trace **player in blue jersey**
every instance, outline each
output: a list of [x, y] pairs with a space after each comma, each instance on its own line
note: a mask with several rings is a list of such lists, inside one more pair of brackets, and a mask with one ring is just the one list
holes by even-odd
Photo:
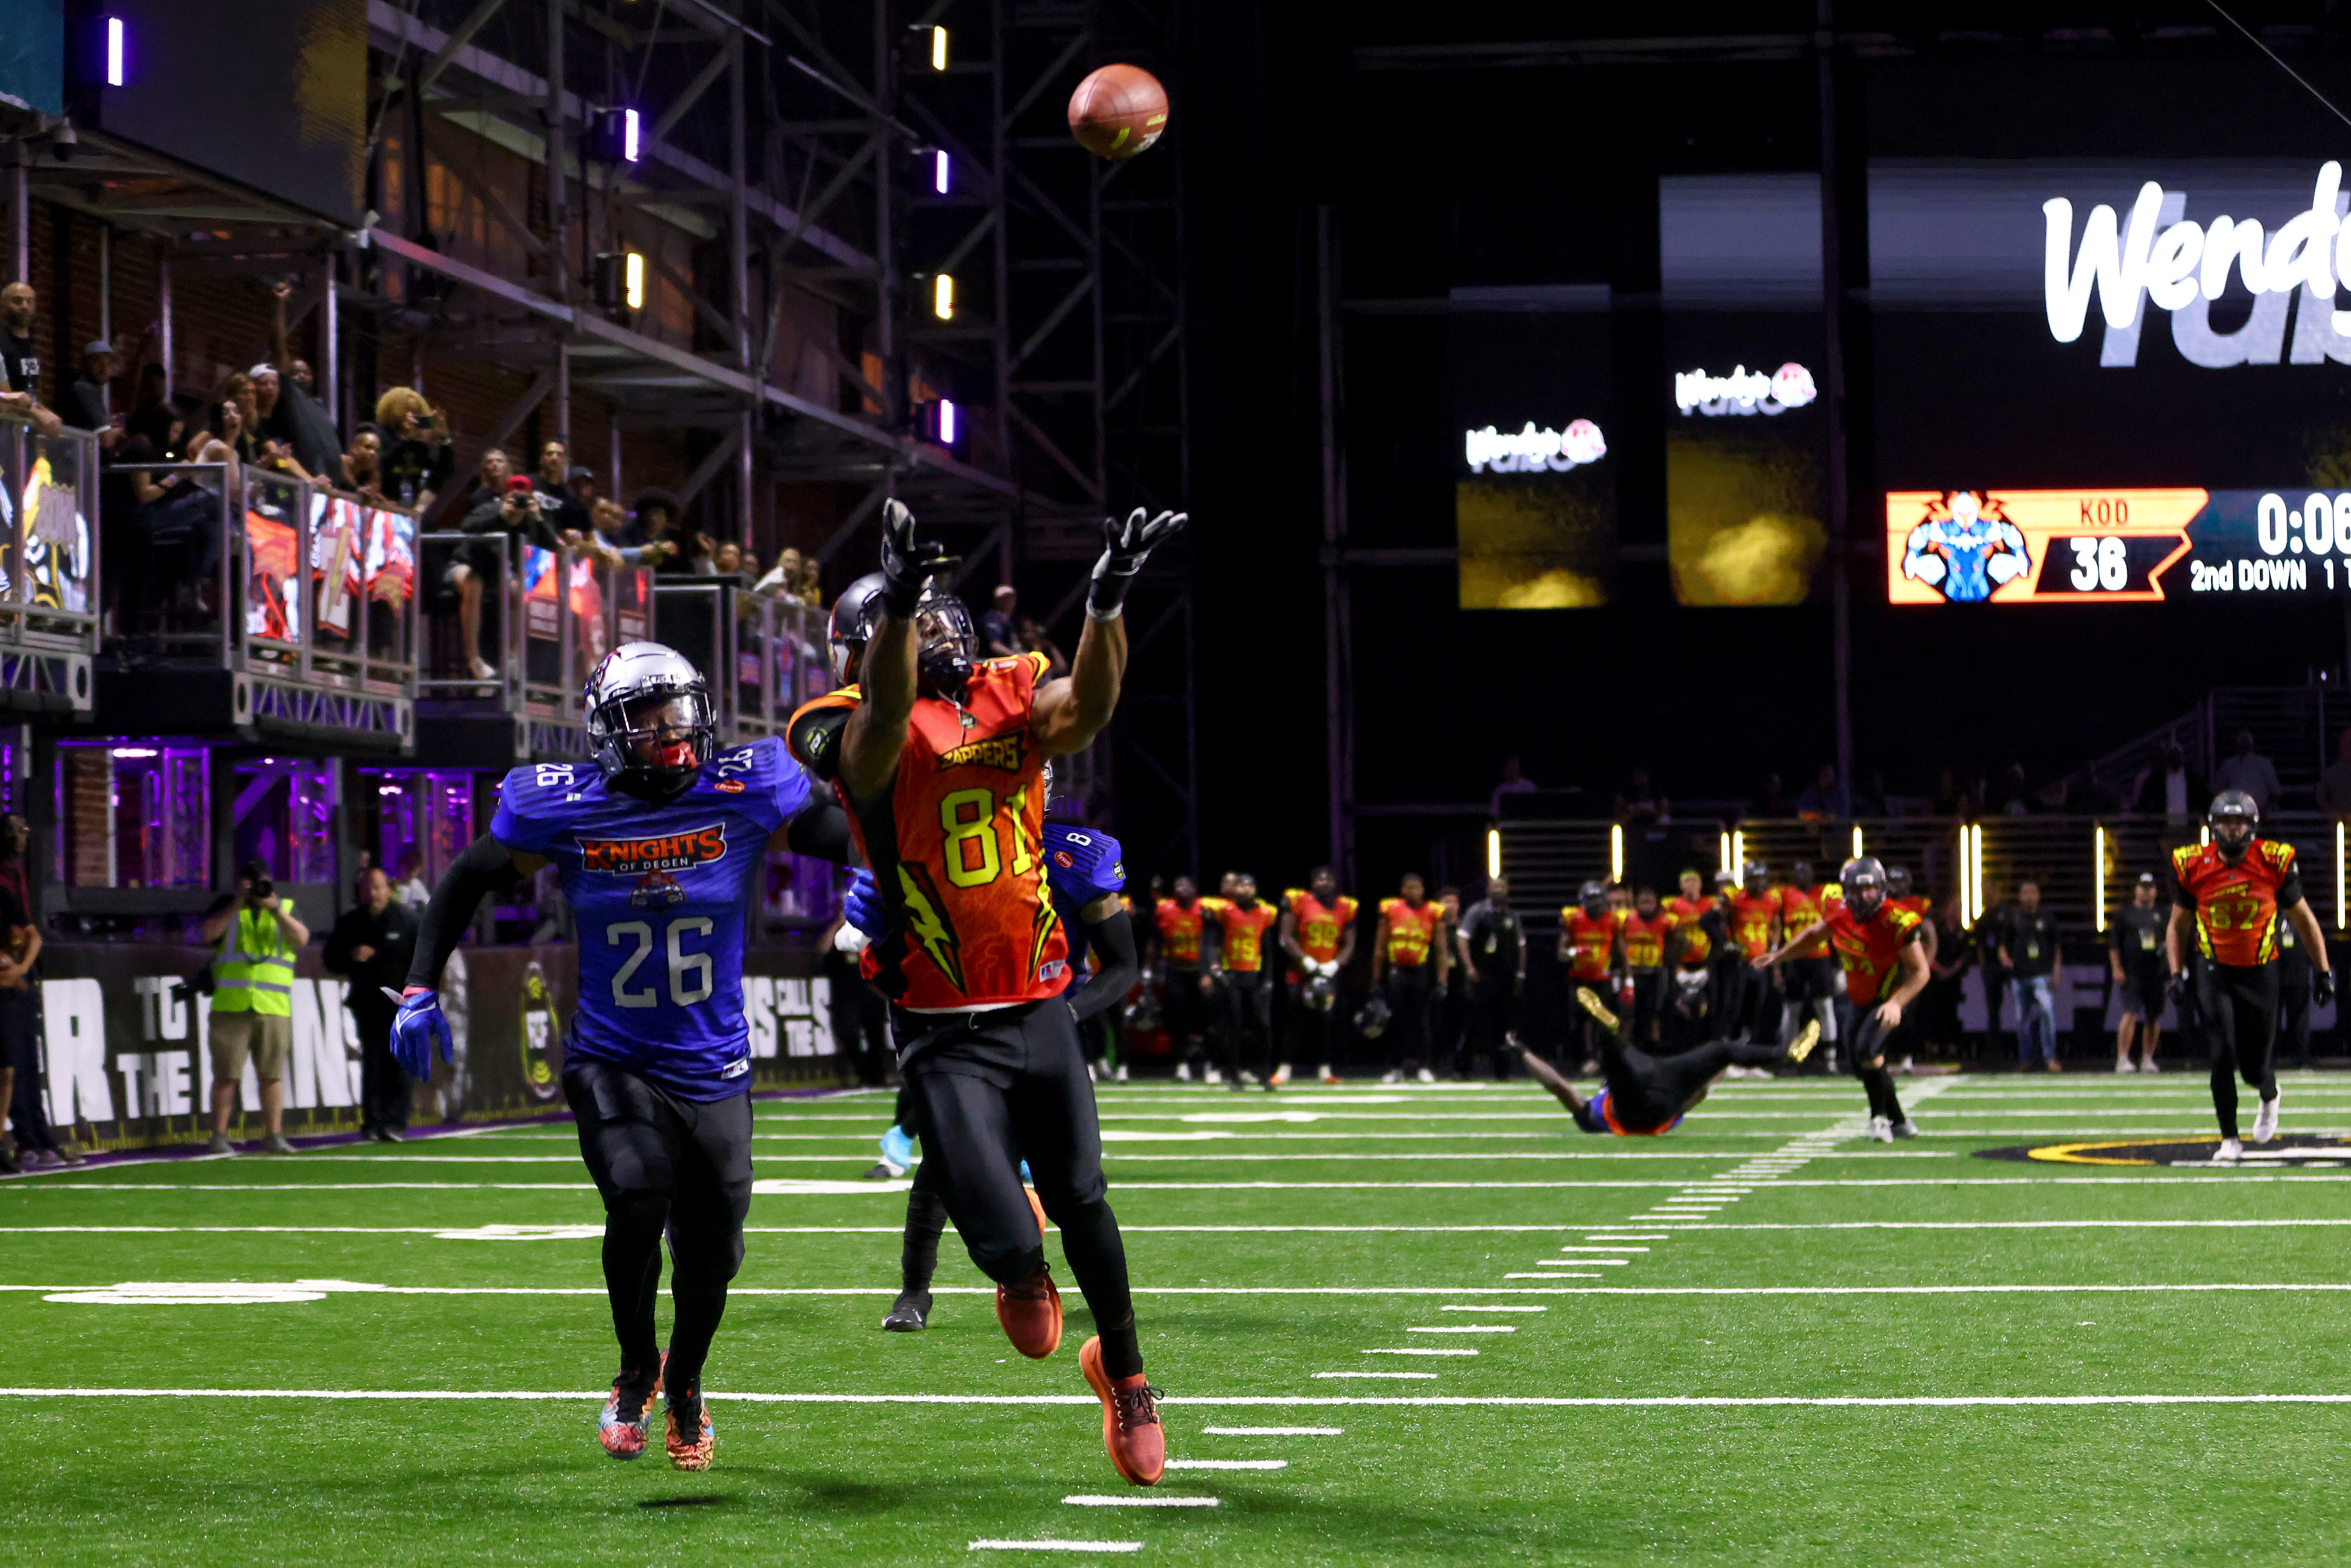
[[[741, 989], [745, 905], [771, 846], [839, 862], [848, 858], [847, 821], [772, 737], [719, 752], [707, 685], [690, 661], [661, 644], [632, 642], [606, 654], [586, 684], [583, 712], [592, 762], [531, 764], [508, 772], [490, 831], [461, 855], [429, 900], [394, 1031], [394, 1051], [412, 1076], [430, 1077], [433, 1050], [452, 1060], [451, 1038], [434, 988], [484, 894], [554, 863], [579, 931], [579, 1001], [565, 1054], [562, 1087], [608, 1218], [601, 1258], [622, 1363], [599, 1419], [599, 1441], [615, 1458], [635, 1458], [645, 1448], [652, 1396], [666, 1392], [666, 1452], [679, 1469], [708, 1469], [715, 1432], [702, 1396], [702, 1369], [741, 1258], [751, 1182], [750, 1058]], [[654, 1312], [664, 1232], [671, 1242], [674, 1325], [666, 1355], [656, 1347]]]
[[1576, 1001], [1603, 1029], [1601, 1057], [1605, 1087], [1588, 1098], [1528, 1047], [1520, 1048], [1529, 1071], [1561, 1101], [1583, 1132], [1626, 1136], [1656, 1136], [1671, 1130], [1700, 1101], [1730, 1065], [1761, 1066], [1802, 1062], [1821, 1035], [1818, 1019], [1808, 1019], [1787, 1047], [1722, 1040], [1673, 1055], [1654, 1055], [1637, 1047], [1625, 1030], [1624, 1021], [1588, 988], [1576, 988]]
[[[1139, 956], [1129, 916], [1120, 898], [1124, 878], [1122, 850], [1115, 838], [1083, 826], [1072, 803], [1053, 794], [1053, 768], [1046, 769], [1047, 807], [1041, 843], [1051, 900], [1071, 937], [1070, 982], [1061, 998], [1081, 1025], [1117, 1005], [1140, 977]], [[893, 1332], [917, 1332], [926, 1327], [938, 1243], [947, 1219], [937, 1162], [917, 1165], [910, 1193], [902, 1248], [902, 1291], [881, 1326]], [[869, 936], [879, 935], [886, 918], [869, 873], [854, 873], [850, 898], [851, 923]], [[906, 1136], [913, 1112], [902, 1094], [896, 1135]], [[1099, 951], [1102, 967], [1088, 977], [1086, 967], [1089, 950]]]

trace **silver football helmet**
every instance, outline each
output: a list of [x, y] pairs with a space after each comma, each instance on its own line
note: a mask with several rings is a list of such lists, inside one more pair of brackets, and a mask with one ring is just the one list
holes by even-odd
[[688, 786], [716, 747], [715, 713], [706, 681], [690, 660], [665, 645], [646, 641], [623, 643], [605, 654], [589, 677], [582, 695], [588, 749], [609, 781], [633, 783], [664, 794], [675, 794]]

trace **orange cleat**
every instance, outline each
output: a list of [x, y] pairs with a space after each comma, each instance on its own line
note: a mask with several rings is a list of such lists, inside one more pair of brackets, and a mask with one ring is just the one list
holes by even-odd
[[665, 1447], [673, 1466], [679, 1470], [694, 1472], [706, 1471], [711, 1466], [715, 1448], [715, 1431], [706, 1404], [696, 1397], [691, 1401], [699, 1426], [695, 1439], [690, 1443], [684, 1440], [677, 1416], [682, 1401], [672, 1399], [665, 1407]]
[[1040, 1202], [1033, 1189], [1024, 1186], [1023, 1190], [1037, 1221], [1041, 1240], [1048, 1227], [1048, 1220]]
[[1047, 1268], [1041, 1268], [1028, 1282], [1013, 1287], [998, 1285], [996, 1294], [996, 1313], [1010, 1343], [1023, 1355], [1036, 1360], [1049, 1357], [1058, 1347], [1061, 1334], [1062, 1314], [1059, 1296]]
[[641, 1457], [648, 1438], [650, 1405], [663, 1391], [658, 1373], [651, 1389], [636, 1398], [634, 1416], [623, 1415], [624, 1378], [616, 1378], [600, 1414], [597, 1437], [604, 1450], [615, 1459], [629, 1460]]
[[1158, 1394], [1140, 1373], [1113, 1381], [1104, 1371], [1099, 1335], [1086, 1340], [1080, 1354], [1081, 1370], [1103, 1407], [1104, 1445], [1116, 1469], [1130, 1484], [1154, 1486], [1162, 1479], [1165, 1463], [1164, 1430], [1155, 1406]]

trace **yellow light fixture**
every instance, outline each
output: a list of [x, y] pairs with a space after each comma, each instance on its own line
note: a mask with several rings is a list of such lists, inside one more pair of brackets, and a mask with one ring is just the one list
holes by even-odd
[[934, 26], [931, 30], [930, 66], [935, 71], [946, 71], [948, 62], [948, 31], [944, 26]]
[[935, 319], [942, 320], [952, 320], [955, 306], [955, 284], [951, 274], [940, 273], [934, 277], [932, 308]]
[[1486, 852], [1487, 874], [1489, 880], [1501, 876], [1501, 840], [1499, 829], [1489, 828], [1487, 836]]
[[2095, 930], [2101, 935], [2106, 930], [2107, 838], [2103, 824], [2095, 826], [2094, 876], [2094, 914]]
[[1860, 859], [1865, 853], [1863, 828], [1856, 823], [1851, 830], [1851, 858]]
[[1734, 875], [1734, 884], [1743, 891], [1745, 887], [1744, 876], [1746, 866], [1746, 858], [1743, 830], [1734, 830], [1731, 836], [1731, 858], [1729, 863]]
[[1610, 831], [1610, 862], [1612, 882], [1623, 881], [1625, 862], [1624, 829], [1621, 824], [1612, 824]]
[[631, 250], [625, 257], [623, 297], [626, 307], [632, 310], [641, 309], [644, 303], [644, 256], [641, 254]]

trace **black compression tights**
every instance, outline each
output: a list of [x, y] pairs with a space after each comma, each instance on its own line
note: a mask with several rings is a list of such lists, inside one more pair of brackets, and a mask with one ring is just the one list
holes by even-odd
[[2210, 1087], [2220, 1132], [2224, 1138], [2239, 1137], [2237, 1076], [2241, 1075], [2262, 1101], [2277, 1097], [2274, 1054], [2279, 1003], [2279, 982], [2276, 966], [2243, 967], [2206, 963], [2199, 967], [2197, 989], [2203, 1030], [2212, 1052]]
[[1865, 1090], [1871, 1115], [1898, 1124], [1907, 1120], [1891, 1076], [1884, 1062], [1892, 1031], [1886, 1030], [1876, 1019], [1874, 1008], [1865, 1010], [1850, 1003], [1852, 1016], [1845, 1030], [1853, 1071]]

